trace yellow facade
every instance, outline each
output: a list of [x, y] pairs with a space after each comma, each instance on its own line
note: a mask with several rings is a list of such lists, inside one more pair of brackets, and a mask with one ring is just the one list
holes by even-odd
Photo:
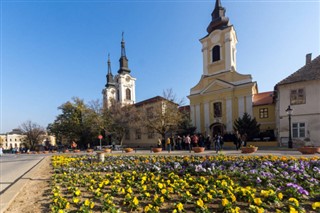
[[217, 0], [212, 14], [212, 20], [207, 29], [208, 34], [204, 38], [200, 39], [202, 45], [203, 63], [203, 72], [198, 84], [191, 88], [189, 97], [190, 101], [190, 115], [194, 126], [197, 127], [197, 132], [205, 134], [232, 133], [234, 121], [246, 113], [255, 118], [260, 125], [260, 132], [275, 132], [276, 127], [275, 106], [273, 99], [273, 92], [258, 93], [257, 83], [253, 82], [250, 74], [241, 74], [237, 72], [236, 53], [237, 36], [234, 27], [230, 23], [228, 17], [225, 16], [225, 10], [222, 6], [220, 1]]
[[198, 84], [191, 88], [189, 97], [190, 101], [190, 114], [193, 125], [197, 127], [197, 132], [205, 134], [216, 134], [217, 132], [224, 133], [233, 131], [233, 123], [238, 117], [242, 117], [245, 112], [253, 116], [252, 105], [252, 95], [258, 92], [256, 83], [252, 81], [251, 75], [245, 75], [241, 74], [236, 71], [236, 51], [237, 37], [233, 26], [229, 24], [228, 20], [220, 10], [224, 10], [217, 1], [216, 7], [212, 14], [213, 19], [208, 28], [208, 35], [201, 39], [203, 59], [203, 73]]
[[[275, 119], [276, 121], [275, 114], [275, 104], [268, 104], [270, 105], [265, 105], [253, 106], [253, 114], [257, 121], [260, 125], [260, 131], [264, 132], [268, 130], [272, 130], [276, 129], [276, 124]], [[267, 109], [268, 115], [267, 117], [260, 116], [261, 110], [265, 110], [263, 109]]]

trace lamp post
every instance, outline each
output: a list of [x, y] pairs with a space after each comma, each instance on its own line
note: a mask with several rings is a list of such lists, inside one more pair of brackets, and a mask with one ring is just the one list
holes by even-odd
[[287, 115], [288, 113], [289, 125], [289, 137], [288, 144], [288, 148], [293, 148], [293, 145], [291, 133], [291, 115], [293, 110], [290, 105], [289, 105], [287, 109], [286, 108]]
[[102, 150], [102, 146], [101, 141], [103, 137], [102, 135], [99, 135], [98, 138], [100, 141], [100, 150]]

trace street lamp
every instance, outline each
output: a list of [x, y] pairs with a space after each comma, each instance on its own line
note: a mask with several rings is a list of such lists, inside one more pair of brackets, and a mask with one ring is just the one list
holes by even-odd
[[100, 150], [102, 150], [101, 139], [102, 141], [103, 136], [101, 135], [99, 135], [98, 138], [100, 141]]
[[291, 134], [291, 115], [293, 110], [290, 105], [289, 105], [287, 109], [286, 108], [287, 115], [288, 113], [289, 125], [289, 137], [288, 144], [288, 148], [293, 148], [293, 144]]

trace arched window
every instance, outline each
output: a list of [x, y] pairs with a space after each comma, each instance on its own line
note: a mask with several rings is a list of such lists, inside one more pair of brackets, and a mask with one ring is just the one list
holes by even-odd
[[220, 59], [220, 47], [221, 46], [217, 45], [212, 49], [212, 62], [219, 61]]
[[126, 98], [127, 100], [131, 100], [131, 91], [128, 87], [126, 90]]
[[222, 103], [220, 102], [216, 102], [213, 104], [214, 112], [214, 118], [217, 118], [222, 117]]

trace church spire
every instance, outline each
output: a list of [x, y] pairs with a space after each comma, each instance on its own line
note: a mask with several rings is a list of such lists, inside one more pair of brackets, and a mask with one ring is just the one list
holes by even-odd
[[108, 87], [111, 86], [115, 86], [115, 84], [111, 69], [110, 54], [108, 54], [108, 63], [107, 61], [108, 65], [108, 72], [106, 76], [107, 78], [107, 84], [104, 86]]
[[119, 75], [120, 74], [130, 73], [131, 72], [129, 68], [128, 67], [128, 60], [126, 56], [125, 45], [124, 36], [124, 32], [122, 32], [121, 50], [121, 56], [119, 60], [120, 64], [120, 69], [118, 71]]
[[228, 26], [229, 24], [229, 18], [225, 16], [225, 13], [226, 11], [224, 7], [222, 7], [221, 2], [220, 0], [216, 0], [215, 7], [211, 15], [212, 16], [212, 20], [207, 28], [207, 32], [210, 34], [213, 31], [217, 29], [222, 29]]

